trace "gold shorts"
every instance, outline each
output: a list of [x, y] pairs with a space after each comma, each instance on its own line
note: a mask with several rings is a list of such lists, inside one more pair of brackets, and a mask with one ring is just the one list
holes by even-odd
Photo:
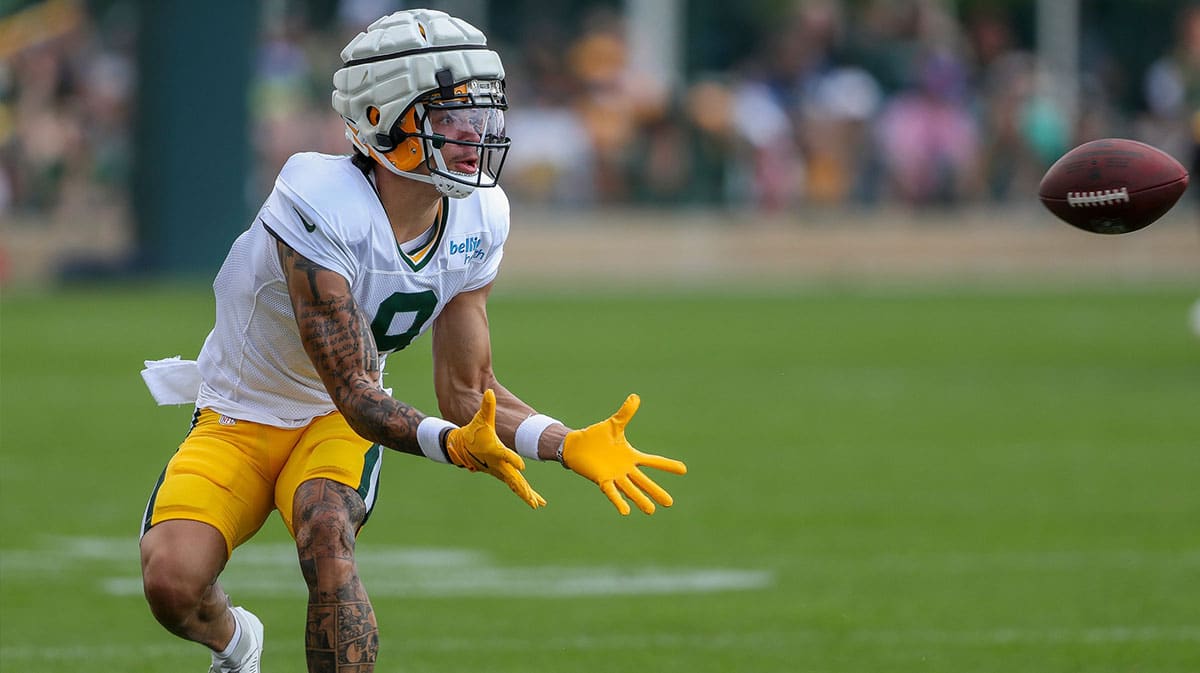
[[204, 522], [214, 526], [224, 536], [229, 553], [256, 533], [273, 510], [278, 510], [291, 535], [295, 535], [292, 519], [294, 494], [302, 482], [321, 477], [352, 487], [363, 497], [368, 517], [376, 501], [383, 448], [357, 435], [338, 411], [317, 418], [304, 428], [286, 429], [225, 417], [207, 409], [198, 410], [191, 430], [169, 462], [152, 493], [143, 519], [142, 534], [161, 521], [180, 519]]

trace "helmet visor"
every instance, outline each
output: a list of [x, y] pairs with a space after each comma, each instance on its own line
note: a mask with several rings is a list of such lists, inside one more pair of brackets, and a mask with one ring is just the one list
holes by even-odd
[[421, 125], [424, 131], [421, 135], [428, 141], [427, 165], [431, 173], [474, 187], [490, 187], [496, 184], [511, 141], [506, 135], [504, 112], [502, 108], [455, 105], [429, 105], [425, 108]]

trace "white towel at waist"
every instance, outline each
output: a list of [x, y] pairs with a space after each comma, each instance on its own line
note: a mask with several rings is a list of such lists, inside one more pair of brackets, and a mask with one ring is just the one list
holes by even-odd
[[202, 381], [197, 362], [193, 360], [183, 360], [179, 355], [165, 359], [144, 361], [145, 367], [141, 374], [151, 394], [158, 405], [172, 405], [195, 404]]

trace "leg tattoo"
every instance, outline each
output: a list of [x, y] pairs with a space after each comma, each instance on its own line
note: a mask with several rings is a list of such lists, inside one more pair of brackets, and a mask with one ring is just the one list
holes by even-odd
[[365, 506], [359, 495], [347, 486], [323, 479], [304, 482], [297, 491], [295, 501], [295, 528], [301, 569], [309, 590], [308, 618], [305, 638], [309, 673], [373, 673], [378, 646], [378, 631], [372, 607], [358, 575], [354, 557], [355, 532], [365, 517]]

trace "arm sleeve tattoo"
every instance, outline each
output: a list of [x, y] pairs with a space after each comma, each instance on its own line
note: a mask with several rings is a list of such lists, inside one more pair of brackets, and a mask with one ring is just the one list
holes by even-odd
[[358, 434], [369, 440], [399, 451], [422, 455], [416, 439], [417, 426], [425, 416], [413, 407], [391, 397], [381, 387], [380, 359], [368, 320], [354, 300], [348, 281], [339, 274], [315, 264], [297, 253], [280, 239], [277, 246], [302, 342], [335, 405]]

